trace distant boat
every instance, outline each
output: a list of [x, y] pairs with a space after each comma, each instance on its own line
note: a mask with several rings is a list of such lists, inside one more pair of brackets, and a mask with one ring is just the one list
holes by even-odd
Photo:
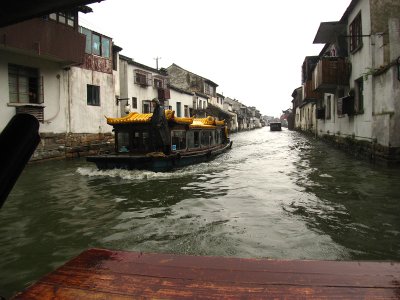
[[280, 131], [282, 130], [281, 125], [282, 127], [281, 122], [270, 122], [270, 131]]
[[[134, 112], [122, 118], [107, 118], [107, 124], [114, 126], [115, 138], [115, 152], [112, 154], [107, 154], [87, 157], [87, 161], [94, 162], [99, 169], [144, 169], [159, 172], [167, 171], [177, 168], [210, 160], [216, 156], [231, 148], [232, 144], [228, 136], [228, 131], [224, 121], [220, 121], [211, 116], [204, 118], [183, 118], [174, 116], [174, 111], [166, 110], [165, 113], [166, 124], [161, 128], [155, 129], [151, 121], [153, 114], [141, 114]], [[160, 135], [168, 136], [167, 143], [162, 143], [160, 148]]]

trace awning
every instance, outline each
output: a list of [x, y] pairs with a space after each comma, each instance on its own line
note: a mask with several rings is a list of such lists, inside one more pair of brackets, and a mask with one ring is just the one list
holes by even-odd
[[313, 42], [315, 44], [323, 44], [333, 42], [335, 41], [337, 36], [343, 33], [343, 32], [346, 28], [346, 24], [345, 24], [338, 22], [321, 22], [320, 25]]

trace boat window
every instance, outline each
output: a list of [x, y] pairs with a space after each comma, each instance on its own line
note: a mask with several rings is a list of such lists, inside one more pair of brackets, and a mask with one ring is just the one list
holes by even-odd
[[186, 131], [182, 130], [177, 131], [177, 130], [171, 132], [171, 149], [174, 151], [178, 150], [182, 150], [186, 149]]
[[188, 131], [187, 134], [187, 139], [188, 147], [189, 149], [198, 148], [200, 147], [200, 132], [198, 131]]
[[148, 131], [140, 130], [134, 130], [132, 134], [132, 150], [135, 151], [148, 151], [149, 149], [149, 135]]
[[220, 131], [217, 129], [215, 132], [215, 144], [220, 144], [221, 143], [220, 140]]
[[210, 134], [210, 145], [215, 145], [215, 131], [211, 131]]
[[137, 132], [134, 132], [133, 135], [132, 144], [134, 149], [139, 149], [140, 145], [140, 139], [141, 141], [140, 132], [135, 131]]
[[149, 150], [149, 135], [148, 131], [143, 131], [142, 134], [142, 142], [143, 150]]
[[127, 132], [118, 132], [117, 135], [117, 151], [121, 153], [125, 153], [130, 151], [129, 140], [129, 133]]
[[208, 147], [210, 145], [211, 137], [211, 132], [208, 130], [204, 130], [206, 131], [202, 131], [201, 136], [201, 145], [204, 147]]

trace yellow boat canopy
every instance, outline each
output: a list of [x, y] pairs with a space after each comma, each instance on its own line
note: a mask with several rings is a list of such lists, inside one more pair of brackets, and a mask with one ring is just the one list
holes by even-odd
[[[169, 110], [165, 110], [165, 115], [168, 122], [172, 122], [178, 124], [184, 124], [188, 125], [192, 128], [215, 128], [215, 126], [221, 126], [225, 124], [225, 121], [223, 120], [220, 121], [211, 116], [204, 118], [177, 117], [174, 116], [175, 111]], [[153, 114], [151, 113], [144, 114], [140, 114], [136, 112], [132, 112], [126, 116], [119, 118], [110, 118], [106, 117], [107, 121], [107, 124], [111, 125], [122, 124], [143, 124], [150, 123], [151, 118]]]

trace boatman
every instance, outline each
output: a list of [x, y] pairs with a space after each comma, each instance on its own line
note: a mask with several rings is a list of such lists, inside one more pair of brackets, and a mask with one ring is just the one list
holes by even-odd
[[167, 120], [165, 116], [164, 108], [160, 106], [160, 103], [158, 99], [154, 98], [151, 102], [153, 107], [153, 114], [151, 118], [152, 132], [152, 138], [154, 147], [154, 151], [161, 151], [165, 154], [170, 154], [171, 145], [170, 140], [170, 134]]

